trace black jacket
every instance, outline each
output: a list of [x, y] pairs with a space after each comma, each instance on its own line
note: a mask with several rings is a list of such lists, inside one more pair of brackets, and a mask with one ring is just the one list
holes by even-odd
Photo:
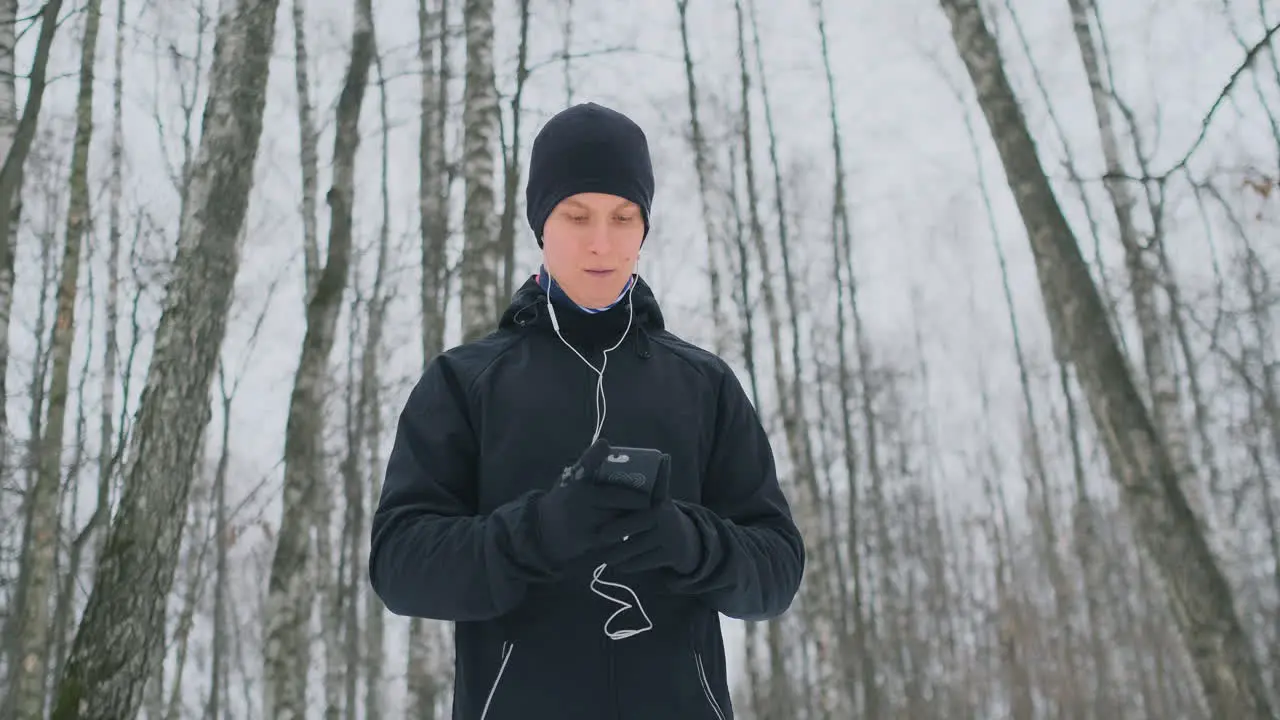
[[[605, 636], [604, 623], [620, 608], [591, 591], [594, 558], [586, 555], [562, 573], [551, 571], [532, 532], [532, 503], [590, 444], [595, 427], [596, 375], [559, 340], [548, 319], [546, 293], [532, 279], [517, 291], [494, 333], [440, 354], [429, 363], [401, 413], [372, 530], [369, 573], [374, 590], [392, 613], [456, 622], [454, 720], [728, 720], [733, 717], [718, 613], [741, 619], [767, 619], [785, 612], [796, 594], [805, 565], [805, 548], [776, 476], [773, 452], [757, 415], [733, 372], [721, 359], [666, 332], [658, 303], [642, 280], [632, 292], [634, 320], [623, 344], [609, 353], [604, 378], [607, 412], [601, 436], [618, 446], [654, 447], [671, 455], [671, 495], [694, 520], [705, 548], [695, 571], [685, 577], [657, 571], [618, 577], [607, 570], [600, 580], [623, 583], [634, 590], [653, 629], [618, 641]], [[557, 306], [562, 335], [596, 366], [629, 324], [626, 301], [596, 316]], [[613, 621], [611, 628], [643, 626], [643, 617], [633, 608]]]

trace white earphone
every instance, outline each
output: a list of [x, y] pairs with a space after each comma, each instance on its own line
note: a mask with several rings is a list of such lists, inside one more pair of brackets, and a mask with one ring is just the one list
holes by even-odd
[[[617, 640], [628, 638], [652, 629], [653, 624], [634, 590], [624, 584], [600, 580], [600, 576], [608, 565], [602, 563], [595, 568], [589, 586], [592, 592], [620, 606], [604, 623], [603, 631], [610, 639]], [[559, 325], [553, 301], [548, 294], [547, 304], [550, 320], [557, 337], [597, 376], [596, 391], [596, 422], [590, 445], [594, 443], [600, 436], [607, 413], [607, 399], [605, 395], [603, 381], [609, 353], [621, 346], [629, 333], [634, 320], [634, 309], [632, 303], [632, 295], [639, 278], [636, 271], [627, 291], [628, 323], [617, 343], [603, 352], [602, 365], [598, 369], [564, 338]], [[633, 607], [638, 610], [645, 621], [645, 627], [616, 630], [609, 629], [613, 620]], [[626, 591], [635, 603], [620, 599], [600, 590], [597, 586], [615, 587]], [[554, 276], [547, 270], [550, 280], [554, 283]], [[639, 259], [637, 252], [637, 268]]]

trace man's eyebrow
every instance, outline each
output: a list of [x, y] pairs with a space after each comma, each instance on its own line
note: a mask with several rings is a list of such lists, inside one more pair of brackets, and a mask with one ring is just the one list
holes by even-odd
[[613, 209], [616, 211], [625, 209], [638, 208], [634, 202], [628, 200], [624, 200]]

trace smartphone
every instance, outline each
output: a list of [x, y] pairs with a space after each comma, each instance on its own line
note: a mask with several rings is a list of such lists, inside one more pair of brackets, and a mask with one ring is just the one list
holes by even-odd
[[647, 497], [651, 496], [658, 477], [670, 460], [667, 454], [655, 449], [614, 446], [596, 474], [596, 482], [618, 485], [629, 488], [641, 493]]

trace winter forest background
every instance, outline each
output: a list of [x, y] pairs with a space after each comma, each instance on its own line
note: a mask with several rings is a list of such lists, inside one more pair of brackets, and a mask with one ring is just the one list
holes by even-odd
[[737, 715], [745, 720], [880, 718], [1274, 718], [1280, 707], [1280, 320], [1280, 3], [1269, 0], [937, 0], [872, 1], [604, 0], [0, 0], [0, 353], [0, 718], [447, 718], [451, 662], [447, 624], [390, 616], [371, 593], [366, 576], [368, 525], [399, 410], [427, 357], [487, 329], [539, 258], [523, 214], [523, 167], [534, 131], [566, 103], [593, 100], [629, 113], [648, 131], [659, 184], [643, 267], [675, 332], [723, 353], [740, 375], [764, 417], [809, 548], [809, 570], [794, 608], [774, 623], [726, 622]]

